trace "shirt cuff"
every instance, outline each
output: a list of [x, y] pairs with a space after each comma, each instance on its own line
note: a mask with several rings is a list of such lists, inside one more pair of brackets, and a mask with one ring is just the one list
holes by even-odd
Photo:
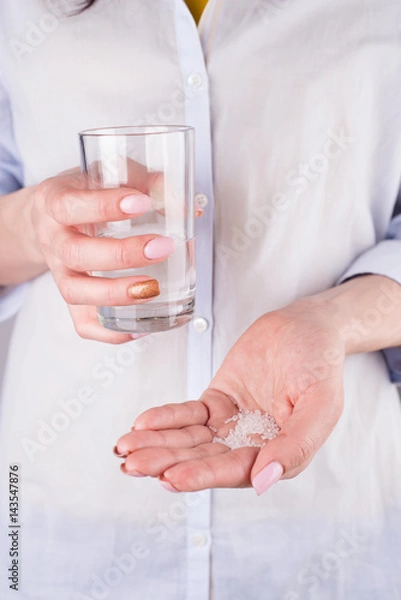
[[379, 244], [368, 250], [358, 257], [341, 277], [338, 282], [338, 284], [342, 283], [346, 280], [359, 275], [368, 274], [384, 275], [392, 279], [401, 284], [401, 240], [383, 240]]
[[394, 383], [401, 385], [401, 347], [396, 347], [392, 348], [389, 348], [383, 351], [384, 356], [386, 361], [390, 376], [390, 380]]
[[[355, 261], [336, 283], [339, 284], [347, 280], [357, 276], [371, 274], [386, 276], [401, 284], [401, 240], [397, 239], [391, 239], [389, 240], [384, 240], [358, 257]], [[401, 346], [382, 350], [389, 370], [390, 378], [393, 383], [401, 384]]]
[[16, 286], [8, 287], [0, 286], [0, 322], [4, 322], [16, 314], [22, 306], [29, 284], [30, 283], [24, 283]]

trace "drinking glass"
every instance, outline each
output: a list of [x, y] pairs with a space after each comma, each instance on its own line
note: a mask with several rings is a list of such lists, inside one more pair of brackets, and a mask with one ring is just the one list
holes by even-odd
[[98, 319], [103, 326], [116, 331], [141, 334], [164, 331], [186, 324], [193, 317], [195, 301], [195, 248], [194, 225], [194, 129], [187, 126], [150, 126], [130, 126], [87, 130], [79, 133], [82, 165], [90, 189], [104, 189], [129, 187], [146, 194], [151, 198], [151, 210], [138, 217], [86, 226], [86, 234], [107, 238], [122, 238], [146, 234], [157, 234], [172, 238], [175, 246], [173, 254], [162, 262], [144, 267], [91, 273], [91, 275], [112, 278], [141, 275], [152, 277], [159, 282], [160, 295], [145, 303], [129, 306], [97, 307]]

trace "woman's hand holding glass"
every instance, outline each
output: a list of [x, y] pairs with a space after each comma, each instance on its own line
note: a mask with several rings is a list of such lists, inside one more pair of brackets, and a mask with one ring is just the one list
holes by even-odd
[[167, 259], [174, 252], [174, 243], [171, 238], [154, 234], [141, 235], [120, 239], [91, 237], [85, 233], [88, 225], [111, 221], [119, 221], [140, 216], [151, 209], [151, 201], [148, 195], [140, 191], [126, 187], [102, 190], [87, 190], [85, 177], [77, 168], [46, 180], [35, 189], [32, 207], [32, 222], [38, 246], [54, 278], [62, 296], [67, 303], [77, 332], [81, 337], [116, 344], [132, 340], [134, 336], [105, 329], [98, 323], [95, 306], [125, 306], [146, 302], [158, 295], [158, 282], [146, 276], [125, 277], [113, 279], [90, 276], [91, 271], [122, 270], [129, 268], [144, 267]]

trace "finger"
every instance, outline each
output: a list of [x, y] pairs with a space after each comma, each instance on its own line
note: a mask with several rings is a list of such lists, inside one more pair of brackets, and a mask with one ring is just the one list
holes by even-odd
[[212, 488], [221, 488], [248, 487], [250, 484], [250, 477], [252, 466], [260, 448], [248, 447], [231, 450], [221, 444], [212, 444], [226, 449], [212, 456], [208, 455], [204, 458], [180, 462], [166, 469], [163, 474], [163, 480], [167, 481], [178, 491], [195, 491]]
[[171, 238], [152, 234], [130, 237], [122, 239], [104, 238], [94, 238], [67, 228], [63, 228], [49, 240], [47, 251], [50, 252], [70, 270], [82, 272], [87, 271], [97, 271], [120, 270], [142, 267], [154, 264], [167, 258], [174, 252], [174, 243]]
[[93, 277], [88, 275], [71, 271], [61, 266], [56, 270], [53, 269], [53, 275], [63, 298], [69, 305], [108, 306], [128, 306], [148, 302], [160, 295], [160, 288], [157, 280], [146, 276], [127, 277], [114, 279], [110, 278]]
[[221, 444], [211, 443], [207, 443], [191, 448], [181, 448], [177, 449], [171, 448], [147, 448], [138, 450], [127, 457], [122, 470], [127, 474], [138, 474], [156, 477], [162, 475], [164, 471], [179, 463], [186, 461], [196, 462], [208, 458], [223, 454], [227, 454], [230, 450], [225, 446]]
[[153, 210], [165, 216], [168, 214], [169, 218], [183, 216], [186, 208], [185, 198], [185, 194], [176, 194], [170, 187], [165, 185], [165, 178], [163, 173], [159, 171], [149, 171], [147, 167], [131, 159], [122, 157], [115, 156], [109, 158], [105, 161], [92, 163], [89, 167], [88, 173], [91, 184], [98, 189], [107, 188], [119, 186], [123, 190], [128, 187], [139, 192], [148, 197], [149, 206], [146, 210]]
[[124, 187], [115, 189], [95, 190], [80, 189], [69, 185], [63, 185], [59, 183], [46, 193], [45, 207], [49, 215], [60, 224], [69, 226], [125, 220], [129, 217], [137, 217], [152, 209], [151, 198], [137, 190]]
[[307, 393], [307, 397], [299, 401], [296, 405], [292, 415], [282, 427], [279, 435], [268, 443], [262, 448], [252, 469], [252, 484], [258, 495], [264, 492], [281, 478], [287, 479], [294, 477], [307, 467], [316, 453], [330, 435], [341, 415], [343, 404], [342, 389], [336, 390], [325, 388], [321, 390], [319, 385], [314, 390]]
[[84, 306], [68, 306], [77, 333], [81, 338], [112, 344], [121, 344], [129, 342], [144, 336], [141, 335], [129, 334], [115, 332], [105, 328], [100, 324], [97, 318], [97, 312], [96, 307]]
[[[163, 173], [159, 171], [149, 171], [147, 167], [131, 159], [123, 160], [118, 169], [124, 174], [123, 178], [114, 179], [114, 183], [117, 183], [131, 187], [149, 196], [151, 200], [151, 209], [161, 214], [170, 218], [179, 218], [187, 214], [187, 205], [185, 195], [182, 191], [174, 190], [170, 185], [166, 185], [165, 177]], [[204, 213], [201, 207], [197, 207], [195, 214], [196, 218]], [[99, 181], [104, 181], [103, 175]]]
[[145, 430], [139, 431], [134, 431], [123, 436], [118, 440], [116, 448], [119, 455], [127, 455], [140, 449], [151, 447], [155, 448], [159, 447], [172, 448], [191, 448], [206, 443], [211, 442], [213, 435], [210, 429], [201, 425], [194, 425], [180, 429], [149, 431]]
[[209, 414], [205, 405], [200, 401], [188, 401], [183, 403], [174, 403], [152, 408], [145, 411], [136, 419], [134, 426], [136, 431], [147, 429], [155, 430], [156, 429], [177, 429], [192, 425], [205, 425], [209, 418]]
[[225, 425], [225, 421], [232, 418], [236, 414], [238, 413], [238, 407], [231, 397], [224, 393], [210, 386], [202, 395], [200, 399], [207, 408], [209, 415], [208, 426], [219, 432], [219, 436], [225, 437], [225, 436], [232, 427], [232, 423]]
[[160, 194], [164, 188], [164, 175], [159, 171], [149, 171], [148, 167], [126, 156], [121, 155], [117, 153], [112, 153], [99, 161], [95, 161], [87, 165], [87, 178], [94, 187], [99, 188], [121, 186], [132, 188], [150, 196], [152, 190], [156, 189]]

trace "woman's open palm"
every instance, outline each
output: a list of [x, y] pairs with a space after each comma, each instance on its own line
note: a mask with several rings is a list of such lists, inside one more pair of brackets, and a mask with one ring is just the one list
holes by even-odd
[[[335, 329], [327, 326], [325, 315], [306, 299], [279, 311], [266, 314], [260, 318], [240, 337], [227, 356], [210, 385], [199, 400], [161, 406], [147, 410], [138, 417], [133, 430], [118, 440], [116, 452], [126, 460], [122, 468], [126, 474], [159, 477], [167, 488], [179, 491], [192, 491], [216, 487], [244, 487], [252, 485], [260, 493], [280, 477], [293, 478], [306, 467], [330, 434], [341, 415], [343, 404], [342, 378], [344, 351], [342, 340]], [[273, 416], [281, 430], [278, 436], [261, 447], [245, 447], [232, 449], [221, 443], [213, 443], [214, 436], [225, 438], [236, 421], [225, 422], [238, 413], [239, 409], [266, 412]]]

